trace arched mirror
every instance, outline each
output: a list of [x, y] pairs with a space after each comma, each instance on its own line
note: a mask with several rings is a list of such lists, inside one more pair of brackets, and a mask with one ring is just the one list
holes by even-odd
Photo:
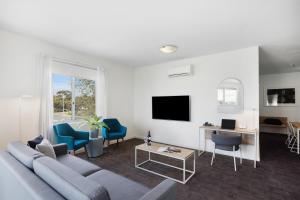
[[224, 80], [219, 83], [217, 90], [218, 112], [223, 113], [239, 113], [243, 112], [244, 108], [244, 100], [243, 89], [243, 85], [241, 81], [235, 78], [228, 78]]

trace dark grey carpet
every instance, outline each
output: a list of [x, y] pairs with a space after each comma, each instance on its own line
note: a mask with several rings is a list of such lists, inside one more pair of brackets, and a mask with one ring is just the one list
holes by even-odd
[[[216, 155], [215, 163], [213, 167], [210, 166], [211, 153], [206, 153], [196, 159], [196, 173], [192, 179], [185, 185], [177, 183], [177, 200], [198, 200], [202, 199], [222, 200], [230, 199], [249, 200], [268, 199], [273, 200], [293, 200], [300, 199], [300, 156], [294, 153], [289, 152], [284, 143], [285, 138], [283, 136], [274, 134], [261, 134], [261, 157], [262, 161], [258, 164], [258, 168], [254, 169], [252, 161], [244, 160], [243, 164], [238, 166], [238, 171], [234, 173], [233, 166], [233, 161], [231, 157]], [[105, 154], [98, 158], [88, 159], [85, 154], [77, 155], [92, 162], [102, 167], [141, 183], [149, 187], [154, 187], [164, 179], [156, 175], [134, 168], [134, 149], [135, 145], [142, 143], [143, 140], [133, 139], [120, 144], [111, 146], [105, 149]], [[168, 170], [152, 165], [153, 169], [160, 170], [175, 177], [179, 173], [172, 170]]]

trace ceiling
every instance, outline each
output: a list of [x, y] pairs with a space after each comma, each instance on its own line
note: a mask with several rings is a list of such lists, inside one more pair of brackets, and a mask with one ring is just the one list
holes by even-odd
[[[62, 0], [0, 0], [0, 28], [29, 35], [69, 48], [110, 59], [125, 65], [137, 67], [173, 60], [244, 48], [257, 45], [261, 46], [261, 74], [295, 71], [289, 64], [294, 64], [300, 68], [300, 0], [294, 0], [171, 0], [128, 0], [122, 1], [118, 0]], [[171, 54], [163, 54], [159, 52], [159, 47], [166, 44], [174, 44], [179, 47], [178, 52]]]

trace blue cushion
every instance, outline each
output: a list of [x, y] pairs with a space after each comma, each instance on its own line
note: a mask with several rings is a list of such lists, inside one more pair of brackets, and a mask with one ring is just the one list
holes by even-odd
[[118, 132], [120, 129], [120, 124], [117, 119], [106, 119], [102, 121], [109, 127], [109, 132]]
[[88, 142], [87, 140], [75, 140], [74, 143], [74, 147], [75, 149], [80, 148], [85, 146]]
[[125, 134], [121, 132], [110, 132], [109, 135], [109, 139], [117, 139], [121, 138], [125, 136]]

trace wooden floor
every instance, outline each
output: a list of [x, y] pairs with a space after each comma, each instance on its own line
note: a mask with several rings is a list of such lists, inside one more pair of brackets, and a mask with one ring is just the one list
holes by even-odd
[[[238, 171], [234, 173], [233, 166], [233, 161], [231, 157], [216, 155], [215, 163], [213, 167], [210, 166], [211, 153], [206, 153], [196, 159], [196, 173], [192, 179], [185, 185], [177, 183], [177, 200], [228, 200], [257, 200], [261, 199], [278, 200], [293, 200], [300, 199], [300, 156], [294, 153], [290, 153], [284, 144], [284, 137], [276, 134], [261, 134], [261, 157], [262, 161], [258, 164], [258, 168], [254, 170], [252, 161], [244, 161], [242, 165], [238, 165]], [[135, 145], [142, 143], [142, 140], [132, 139], [118, 145], [115, 144], [105, 149], [105, 154], [98, 158], [88, 159], [84, 153], [77, 155], [92, 162], [103, 168], [108, 169], [152, 188], [161, 182], [164, 179], [159, 176], [134, 168], [134, 149]], [[180, 176], [178, 171], [167, 169], [153, 165], [155, 166], [148, 166], [174, 177]], [[138, 159], [144, 159], [142, 154]], [[157, 159], [163, 159], [158, 156]], [[174, 162], [169, 160], [166, 162]], [[179, 165], [181, 163], [174, 163]]]

